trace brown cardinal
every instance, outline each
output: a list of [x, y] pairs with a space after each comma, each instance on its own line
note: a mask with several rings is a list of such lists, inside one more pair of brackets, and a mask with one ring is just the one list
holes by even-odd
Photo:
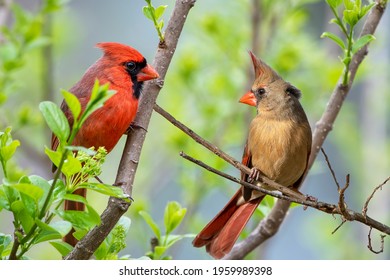
[[[104, 146], [108, 153], [111, 151], [128, 128], [134, 119], [138, 108], [138, 103], [141, 93], [144, 81], [154, 79], [159, 77], [158, 73], [149, 65], [143, 55], [133, 48], [122, 44], [112, 42], [98, 43], [96, 46], [104, 51], [103, 56], [92, 65], [85, 73], [79, 82], [74, 85], [69, 91], [79, 99], [83, 111], [90, 98], [91, 93], [95, 80], [98, 79], [101, 84], [109, 83], [109, 88], [117, 92], [105, 102], [103, 106], [90, 115], [79, 130], [72, 144], [76, 146], [82, 146], [88, 148], [93, 147], [97, 148]], [[70, 201], [65, 201], [65, 210], [73, 210], [84, 211], [85, 205], [81, 203]], [[71, 127], [74, 121], [70, 110], [63, 100], [61, 107]], [[53, 150], [56, 150], [60, 142], [53, 133], [51, 144]], [[69, 233], [64, 240], [74, 246], [78, 241]], [[79, 189], [75, 193], [85, 197], [86, 193], [86, 189]]]
[[[251, 182], [258, 180], [260, 174], [265, 176], [282, 185], [297, 189], [301, 182], [303, 175], [306, 170], [308, 158], [311, 150], [312, 134], [306, 115], [299, 101], [300, 91], [289, 83], [285, 81], [270, 67], [250, 52], [256, 77], [251, 90], [241, 98], [240, 102], [257, 107], [257, 115], [250, 124], [249, 133], [242, 160], [243, 164], [251, 168], [251, 175], [241, 174], [242, 179]], [[215, 258], [221, 258], [228, 254], [255, 210], [264, 197], [264, 193], [241, 187], [222, 210], [217, 214], [193, 240], [193, 246], [198, 247], [205, 246], [208, 253]], [[271, 187], [263, 185], [267, 190]]]

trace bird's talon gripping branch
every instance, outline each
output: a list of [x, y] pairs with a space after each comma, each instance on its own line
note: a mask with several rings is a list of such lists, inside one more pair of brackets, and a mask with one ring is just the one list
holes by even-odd
[[[251, 169], [248, 178], [248, 182], [259, 181], [261, 175], [272, 179], [279, 184], [296, 189], [298, 188], [306, 170], [311, 147], [312, 133], [305, 113], [299, 101], [300, 91], [290, 84], [286, 82], [270, 67], [250, 52], [251, 57], [254, 67], [256, 78], [250, 90], [239, 101], [257, 108], [257, 115], [250, 125], [247, 142], [243, 152], [242, 164]], [[206, 246], [206, 251], [216, 258], [221, 258], [228, 254], [245, 226], [265, 195], [249, 189], [244, 188], [239, 190], [220, 212], [204, 228], [193, 240], [193, 245], [197, 247]]]
[[145, 130], [147, 133], [147, 129], [143, 126], [134, 122], [132, 122], [125, 132], [124, 134], [128, 135], [128, 134], [133, 132], [135, 128], [137, 128]]
[[248, 182], [251, 183], [252, 183], [259, 180], [260, 178], [260, 174], [261, 174], [260, 170], [256, 168], [252, 168], [249, 176], [248, 177]]

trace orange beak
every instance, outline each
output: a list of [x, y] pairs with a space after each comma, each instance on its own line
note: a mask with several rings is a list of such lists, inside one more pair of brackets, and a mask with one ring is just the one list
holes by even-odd
[[159, 75], [155, 69], [148, 64], [140, 71], [140, 72], [137, 76], [137, 81], [141, 82], [144, 81], [155, 79], [159, 77]]
[[242, 103], [252, 106], [255, 106], [256, 108], [257, 102], [256, 97], [252, 91], [248, 91], [247, 93], [240, 98], [239, 102]]

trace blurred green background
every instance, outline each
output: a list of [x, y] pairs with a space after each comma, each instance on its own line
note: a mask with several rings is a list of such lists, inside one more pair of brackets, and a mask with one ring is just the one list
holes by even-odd
[[[162, 90], [156, 102], [199, 134], [238, 159], [241, 157], [249, 122], [255, 114], [255, 109], [238, 103], [238, 99], [250, 88], [253, 76], [248, 50], [252, 50], [280, 73], [282, 77], [303, 91], [302, 101], [313, 130], [342, 71], [338, 47], [328, 39], [319, 39], [323, 31], [339, 32], [336, 28], [328, 23], [333, 16], [325, 1], [308, 0], [220, 1], [198, 1], [190, 12]], [[51, 178], [51, 167], [44, 153], [44, 145], [50, 145], [50, 136], [37, 107], [40, 101], [51, 99], [59, 104], [61, 100], [60, 89], [69, 89], [101, 54], [94, 46], [97, 42], [116, 41], [136, 47], [151, 63], [158, 43], [158, 38], [152, 23], [141, 14], [145, 1], [119, 0], [75, 0], [69, 1], [49, 15], [45, 14], [27, 25], [36, 25], [37, 40], [30, 49], [25, 49], [10, 77], [1, 74], [0, 109], [0, 131], [7, 126], [13, 126], [13, 137], [21, 141], [16, 164], [24, 169], [19, 171]], [[222, 208], [238, 186], [205, 171], [181, 158], [178, 152], [183, 151], [235, 176], [240, 176], [237, 171], [187, 137], [159, 115], [153, 114], [134, 185], [133, 197], [135, 201], [126, 215], [132, 220], [127, 248], [122, 252], [136, 258], [142, 257], [150, 248], [150, 238], [154, 235], [139, 215], [140, 210], [147, 210], [159, 224], [163, 225], [163, 212], [167, 202], [174, 200], [187, 208], [187, 214], [177, 233], [197, 233]], [[359, 212], [372, 190], [390, 175], [390, 52], [389, 13], [386, 12], [377, 30], [368, 55], [358, 71], [358, 76], [324, 147], [328, 154], [340, 183], [344, 185], [346, 173], [351, 175], [351, 184], [346, 194], [346, 200], [350, 208]], [[386, 239], [384, 253], [376, 255], [367, 250], [368, 227], [357, 223], [345, 223], [335, 234], [331, 233], [341, 222], [339, 218], [309, 209], [304, 212], [301, 206], [290, 211], [278, 234], [253, 252], [248, 258], [283, 259], [390, 259], [390, 245]], [[337, 203], [338, 193], [322, 155], [320, 154], [301, 190], [326, 202]], [[373, 198], [368, 212], [370, 216], [386, 224], [390, 224], [389, 184]], [[187, 238], [174, 245], [169, 252], [173, 259], [211, 259], [204, 249], [192, 248], [191, 239]], [[125, 136], [109, 156], [100, 177], [106, 183], [114, 182], [125, 138]], [[44, 243], [35, 247], [28, 256], [35, 259], [59, 259], [59, 255], [51, 246]], [[30, 13], [32, 19], [40, 9], [42, 2], [38, 0], [13, 0]], [[0, 215], [0, 232], [12, 233], [11, 217], [4, 210]], [[6, 47], [8, 41], [0, 36], [1, 57], [19, 57]], [[247, 227], [245, 236], [269, 209], [265, 207], [257, 212]], [[153, 5], [169, 5], [163, 19], [167, 22], [175, 2], [171, 0], [155, 1]], [[90, 197], [101, 212], [107, 204], [106, 198], [95, 195]], [[259, 28], [254, 37], [252, 12], [259, 7]], [[373, 247], [380, 248], [379, 232], [373, 231]], [[14, 26], [14, 15], [8, 14], [4, 23], [8, 26]]]

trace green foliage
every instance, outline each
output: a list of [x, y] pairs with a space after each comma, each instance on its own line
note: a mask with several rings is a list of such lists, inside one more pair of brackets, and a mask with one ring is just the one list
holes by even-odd
[[[358, 23], [376, 3], [372, 3], [362, 6], [361, 0], [326, 0], [335, 17], [329, 22], [336, 24], [346, 37], [346, 42], [341, 38], [335, 34], [330, 32], [324, 32], [321, 36], [322, 38], [326, 37], [334, 41], [343, 51], [344, 55], [341, 60], [344, 65], [343, 85], [347, 85], [349, 80], [349, 66], [353, 55], [363, 47], [376, 38], [373, 35], [369, 34], [363, 36], [354, 41], [355, 27]], [[341, 18], [338, 10], [343, 1], [344, 5]]]
[[152, 251], [147, 253], [147, 256], [154, 260], [161, 259], [171, 259], [171, 256], [164, 255], [166, 251], [178, 241], [184, 238], [194, 236], [191, 234], [177, 235], [171, 234], [181, 223], [186, 213], [186, 208], [182, 208], [178, 202], [173, 201], [168, 203], [165, 209], [164, 218], [165, 235], [162, 235], [162, 231], [160, 228], [150, 215], [150, 214], [145, 211], [140, 211], [139, 213], [147, 224], [152, 230], [155, 236], [155, 244], [153, 244]]
[[128, 232], [130, 228], [131, 221], [128, 217], [122, 216], [114, 228], [107, 237], [104, 241], [99, 247], [94, 254], [95, 258], [99, 260], [107, 260], [128, 259], [130, 256], [126, 256], [118, 257], [118, 253], [126, 247], [125, 239]]
[[151, 0], [145, 0], [146, 4], [148, 5], [143, 7], [143, 13], [145, 17], [153, 21], [154, 25], [159, 37], [160, 41], [160, 42], [164, 42], [164, 35], [162, 30], [164, 26], [164, 21], [162, 18], [167, 7], [167, 5], [162, 5], [156, 8], [155, 8], [151, 2]]
[[[54, 179], [49, 181], [35, 175], [23, 176], [15, 183], [7, 175], [7, 163], [14, 155], [20, 143], [11, 137], [11, 128], [7, 128], [4, 132], [0, 132], [0, 160], [5, 178], [0, 186], [0, 210], [4, 209], [13, 213], [15, 229], [14, 233], [16, 240], [13, 240], [11, 251], [5, 251], [5, 248], [11, 246], [5, 236], [0, 240], [3, 244], [0, 248], [5, 258], [21, 259], [32, 246], [42, 242], [49, 241], [62, 255], [69, 253], [70, 247], [58, 240], [66, 235], [72, 228], [76, 230], [74, 234], [76, 238], [80, 239], [93, 227], [100, 223], [100, 217], [96, 210], [91, 206], [85, 198], [72, 193], [77, 189], [84, 188], [109, 196], [127, 199], [120, 188], [100, 183], [88, 183], [89, 179], [99, 175], [107, 153], [105, 149], [101, 147], [97, 150], [71, 146], [74, 138], [83, 123], [89, 115], [102, 106], [107, 99], [114, 93], [108, 89], [108, 85], [100, 86], [96, 80], [90, 99], [83, 113], [78, 99], [68, 92], [63, 92], [66, 101], [74, 117], [73, 127], [69, 127], [68, 121], [59, 107], [54, 103], [46, 101], [40, 103], [39, 108], [47, 124], [59, 141], [59, 145], [54, 151], [46, 147], [45, 152], [51, 161], [57, 168]], [[86, 211], [70, 211], [58, 210], [65, 200], [81, 202], [86, 205]], [[55, 215], [63, 220], [51, 222]], [[62, 173], [66, 181], [59, 180]]]
[[13, 2], [11, 6], [12, 13], [14, 17], [14, 22], [12, 26], [8, 27], [4, 25], [0, 27], [0, 31], [5, 41], [0, 44], [0, 106], [6, 101], [9, 94], [14, 87], [13, 75], [16, 71], [21, 69], [25, 64], [27, 55], [33, 51], [49, 44], [51, 39], [43, 35], [43, 26], [45, 17], [49, 14], [60, 9], [68, 1], [60, 0], [45, 0], [42, 5], [39, 11], [34, 14], [24, 9], [18, 4]]
[[0, 160], [4, 177], [6, 178], [8, 177], [7, 170], [7, 164], [9, 161], [13, 156], [16, 151], [17, 147], [20, 146], [20, 142], [17, 140], [13, 140], [11, 134], [12, 127], [7, 127], [4, 132], [0, 132]]

